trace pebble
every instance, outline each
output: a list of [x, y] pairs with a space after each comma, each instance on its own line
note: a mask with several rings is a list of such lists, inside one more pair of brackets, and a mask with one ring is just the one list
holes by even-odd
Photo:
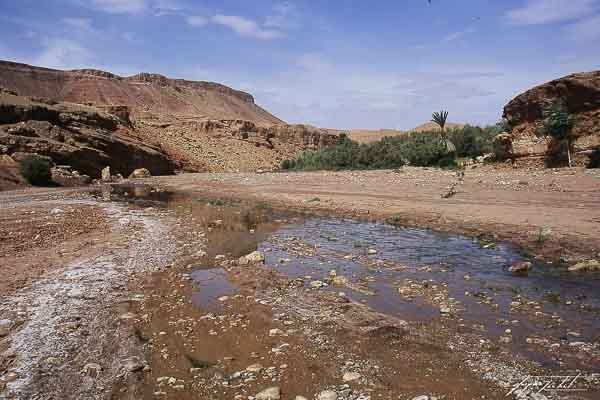
[[344, 382], [348, 382], [356, 380], [361, 378], [361, 374], [354, 372], [345, 372], [343, 376], [343, 380]]
[[263, 370], [263, 366], [260, 364], [252, 364], [246, 368], [246, 372], [257, 373], [259, 373]]
[[269, 388], [264, 390], [257, 394], [255, 397], [256, 400], [279, 400], [281, 396], [281, 391], [279, 387], [271, 387]]
[[368, 254], [372, 255], [377, 254], [377, 250], [375, 249], [369, 249], [368, 252]]

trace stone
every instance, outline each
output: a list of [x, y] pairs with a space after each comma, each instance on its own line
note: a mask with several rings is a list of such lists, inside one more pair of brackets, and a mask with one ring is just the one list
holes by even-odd
[[146, 364], [146, 363], [142, 361], [139, 357], [133, 356], [132, 357], [122, 360], [121, 363], [122, 368], [123, 368], [130, 372], [134, 372], [139, 371], [145, 368]]
[[361, 378], [361, 374], [354, 372], [347, 372], [343, 374], [343, 378], [342, 378], [344, 382], [350, 382]]
[[14, 321], [7, 319], [4, 319], [0, 320], [0, 337], [2, 337], [7, 336], [14, 325]]
[[337, 400], [337, 393], [334, 391], [330, 390], [327, 390], [320, 392], [317, 397], [317, 400]]
[[298, 395], [299, 396], [295, 396], [294, 400], [309, 400], [306, 397]]
[[130, 179], [139, 179], [148, 178], [152, 176], [149, 170], [145, 168], [138, 168], [133, 171], [129, 176]]
[[590, 260], [584, 261], [568, 267], [568, 271], [572, 272], [587, 271], [596, 271], [600, 270], [600, 262], [594, 259]]
[[313, 288], [318, 289], [327, 286], [327, 284], [322, 281], [318, 280], [314, 281], [313, 280], [310, 284], [310, 287]]
[[253, 364], [249, 366], [248, 366], [245, 371], [247, 372], [254, 373], [259, 373], [263, 370], [263, 366], [260, 364]]
[[243, 256], [238, 259], [238, 265], [243, 266], [245, 266], [249, 264], [249, 263], [248, 259], [244, 256]]
[[377, 250], [375, 249], [369, 249], [367, 253], [370, 255], [372, 255], [377, 254]]
[[449, 307], [445, 306], [441, 306], [440, 309], [440, 313], [444, 314], [448, 314], [452, 311], [451, 310]]
[[271, 329], [269, 332], [269, 336], [275, 336], [282, 335], [283, 333], [283, 331], [279, 329], [275, 328], [276, 329]]
[[101, 170], [101, 180], [104, 182], [110, 182], [111, 180], [111, 175], [110, 166], [107, 166]]
[[259, 251], [254, 251], [244, 257], [247, 262], [252, 264], [257, 263], [264, 263], [265, 259], [265, 258], [264, 254]]
[[429, 396], [425, 395], [422, 395], [412, 398], [412, 400], [430, 400]]
[[526, 273], [532, 269], [532, 263], [527, 261], [522, 261], [516, 263], [511, 266], [508, 270], [513, 273], [522, 274]]
[[281, 391], [279, 387], [274, 386], [266, 389], [257, 394], [255, 397], [256, 400], [279, 400], [281, 397]]
[[334, 276], [332, 280], [332, 284], [336, 286], [346, 286], [348, 282], [347, 278], [343, 276]]

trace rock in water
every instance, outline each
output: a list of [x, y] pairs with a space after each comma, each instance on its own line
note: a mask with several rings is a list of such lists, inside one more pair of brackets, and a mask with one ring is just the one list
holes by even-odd
[[257, 394], [255, 397], [256, 400], [279, 400], [281, 396], [281, 392], [279, 387], [271, 387], [269, 388], [264, 390]]
[[245, 260], [249, 263], [261, 263], [265, 261], [265, 259], [264, 254], [259, 251], [255, 251], [243, 257], [245, 258]]
[[106, 166], [106, 167], [102, 169], [101, 174], [101, 180], [104, 182], [110, 182], [111, 180], [111, 175], [110, 166]]
[[509, 268], [509, 272], [517, 273], [521, 274], [526, 273], [532, 269], [532, 262], [523, 261], [514, 264], [510, 267]]
[[593, 259], [591, 260], [584, 261], [568, 267], [568, 271], [572, 272], [585, 271], [596, 271], [600, 270], [600, 263], [596, 260]]
[[138, 168], [140, 169], [136, 169], [130, 174], [129, 178], [132, 179], [137, 179], [148, 178], [152, 176], [149, 170], [145, 168]]

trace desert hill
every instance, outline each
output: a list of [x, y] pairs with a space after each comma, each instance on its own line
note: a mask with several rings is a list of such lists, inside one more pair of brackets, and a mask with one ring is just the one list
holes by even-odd
[[[407, 133], [433, 131], [439, 131], [440, 129], [438, 125], [432, 122], [427, 122], [407, 131], [403, 131], [394, 129], [380, 129], [376, 130], [358, 129], [353, 129], [348, 131], [334, 130], [329, 130], [338, 134], [345, 131], [351, 139], [360, 143], [370, 143], [378, 141], [385, 137], [401, 136], [407, 134]], [[446, 127], [447, 129], [460, 128], [464, 126], [464, 124], [454, 123], [447, 123]]]
[[115, 105], [128, 106], [133, 120], [148, 119], [184, 119], [188, 118], [203, 119], [241, 119], [251, 121], [261, 125], [284, 123], [254, 103], [254, 96], [217, 83], [168, 78], [157, 74], [142, 73], [129, 77], [121, 77], [109, 72], [90, 69], [63, 71], [0, 60], [0, 85], [21, 95], [47, 98], [52, 100], [83, 104], [88, 103], [95, 105]]
[[[283, 159], [294, 158], [303, 151], [331, 145], [337, 141], [337, 135], [306, 125], [288, 125], [256, 105], [251, 95], [216, 83], [169, 79], [160, 75], [144, 73], [125, 78], [106, 72], [88, 69], [69, 71], [61, 71], [4, 61], [0, 61], [0, 86], [17, 94], [8, 99], [9, 104], [21, 102], [37, 107], [40, 102], [51, 108], [53, 102], [68, 104], [98, 115], [110, 115], [121, 122], [119, 130], [130, 139], [165, 152], [169, 160], [182, 171], [243, 172], [278, 169]], [[97, 177], [101, 167], [98, 161], [91, 167], [86, 167], [86, 173]], [[86, 134], [77, 140], [84, 142], [95, 135], [93, 127], [89, 125]], [[30, 115], [18, 121], [33, 124], [30, 120], [37, 120], [38, 116]], [[121, 163], [135, 154], [120, 153]], [[117, 165], [118, 161], [101, 158], [106, 165]], [[74, 166], [82, 163], [72, 159], [67, 164]], [[147, 168], [158, 173], [163, 169]], [[54, 153], [53, 159], [61, 155]]]

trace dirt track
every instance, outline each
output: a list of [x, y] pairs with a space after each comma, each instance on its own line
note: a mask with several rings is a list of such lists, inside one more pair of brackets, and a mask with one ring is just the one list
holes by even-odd
[[249, 197], [296, 209], [306, 209], [379, 219], [390, 219], [402, 225], [428, 227], [443, 231], [511, 240], [534, 253], [573, 261], [580, 257], [596, 257], [600, 247], [600, 171], [579, 169], [537, 170], [532, 171], [482, 166], [476, 169], [466, 169], [464, 183], [456, 185], [457, 194], [449, 198], [441, 198], [458, 179], [455, 172], [423, 168], [405, 168], [395, 171], [287, 173], [263, 174], [191, 174], [158, 178], [158, 182], [178, 190], [197, 191], [212, 191], [238, 197]]

